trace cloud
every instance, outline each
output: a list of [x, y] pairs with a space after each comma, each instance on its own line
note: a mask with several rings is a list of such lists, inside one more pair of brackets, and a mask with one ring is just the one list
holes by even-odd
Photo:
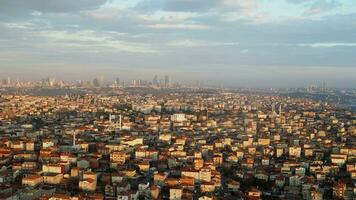
[[334, 42], [331, 42], [327, 43], [314, 43], [304, 44], [300, 44], [300, 46], [316, 48], [325, 48], [342, 47], [356, 47], [356, 43], [340, 43]]
[[296, 4], [307, 3], [305, 2], [310, 2], [313, 0], [285, 0], [289, 3]]
[[[46, 0], [0, 0], [0, 55], [17, 55], [18, 59], [3, 58], [1, 66], [12, 65], [20, 69], [28, 64], [45, 66], [49, 63], [61, 62], [69, 68], [74, 65], [91, 66], [93, 71], [101, 70], [103, 66], [113, 66], [112, 73], [117, 66], [138, 67], [149, 70], [154, 66], [166, 71], [186, 65], [186, 71], [204, 71], [210, 64], [217, 67], [221, 77], [230, 76], [229, 69], [236, 69], [242, 66], [279, 66], [287, 71], [298, 66], [313, 66], [348, 67], [354, 70], [356, 60], [354, 49], [355, 45], [356, 17], [354, 4], [345, 2], [340, 6], [332, 0], [162, 0], [132, 0], [127, 1], [117, 0], [98, 1], [94, 0]], [[258, 68], [251, 67], [249, 78], [256, 79], [254, 72], [259, 72]], [[71, 74], [69, 69], [66, 73]]]
[[221, 4], [221, 0], [142, 0], [137, 4], [136, 9], [143, 11], [150, 12], [158, 10], [171, 11], [195, 12], [201, 12], [208, 11], [217, 7]]
[[156, 52], [149, 45], [145, 44], [132, 42], [127, 42], [116, 38], [122, 35], [122, 34], [114, 32], [101, 32], [90, 30], [84, 30], [80, 31], [76, 31], [72, 32], [68, 31], [39, 31], [38, 35], [47, 39], [47, 45], [51, 48], [55, 48], [55, 46], [61, 46], [59, 47], [69, 48], [86, 51], [97, 52], [120, 51], [124, 52], [137, 53], [151, 53]]
[[190, 20], [190, 19], [198, 16], [198, 14], [193, 12], [186, 12], [168, 11], [157, 11], [152, 13], [146, 14], [139, 14], [137, 15], [138, 17], [139, 18], [146, 21], [163, 21], [168, 22], [185, 21]]
[[7, 28], [10, 29], [23, 29], [21, 30], [31, 29], [35, 28], [35, 24], [32, 23], [27, 21], [28, 22], [15, 22], [3, 23], [2, 25]]
[[242, 21], [253, 24], [258, 24], [267, 23], [271, 22], [268, 14], [264, 13], [260, 13], [252, 11], [248, 11], [244, 12], [240, 11], [242, 12], [227, 12], [221, 15], [220, 19], [223, 21], [227, 22], [231, 22]]
[[187, 39], [183, 40], [178, 40], [172, 41], [167, 44], [168, 46], [177, 47], [182, 47], [186, 48], [195, 47], [209, 47], [226, 46], [237, 46], [238, 44], [239, 43], [231, 42], [219, 42], [203, 40], [194, 40]]
[[239, 52], [245, 54], [249, 53], [249, 49], [244, 49]]
[[331, 1], [319, 0], [312, 4], [310, 8], [306, 10], [304, 14], [307, 15], [316, 15], [324, 13], [333, 9], [341, 5], [339, 2], [333, 0]]
[[203, 13], [214, 11], [212, 12], [221, 11], [227, 9], [250, 9], [257, 8], [260, 3], [256, 0], [167, 0], [142, 0], [137, 4], [136, 9], [147, 12], [153, 12], [159, 10], [167, 11], [190, 12], [198, 12]]
[[105, 8], [96, 10], [91, 10], [86, 12], [85, 14], [91, 18], [98, 20], [109, 20], [118, 19], [127, 14], [125, 10], [121, 8], [113, 7], [107, 7], [109, 8]]
[[156, 29], [185, 29], [196, 30], [200, 30], [209, 29], [210, 27], [206, 25], [198, 24], [188, 24], [182, 23], [176, 24], [160, 23], [158, 24], [153, 24], [144, 26], [146, 27]]
[[242, 21], [250, 23], [257, 23], [257, 24], [261, 23], [270, 22], [270, 18], [269, 13], [264, 10], [263, 7], [264, 9], [263, 3], [256, 0], [224, 0], [222, 1], [223, 5], [222, 11], [220, 14], [220, 19], [227, 22]]
[[251, 9], [255, 9], [259, 7], [259, 3], [255, 0], [223, 0], [223, 4], [228, 6], [232, 6], [236, 7], [240, 9], [246, 9], [250, 10]]
[[26, 11], [31, 12], [36, 11], [48, 13], [47, 12], [63, 13], [68, 12], [72, 12], [91, 9], [96, 9], [108, 1], [106, 0], [49, 0], [51, 1], [43, 0], [0, 0], [0, 11], [11, 15], [20, 12], [24, 12]]

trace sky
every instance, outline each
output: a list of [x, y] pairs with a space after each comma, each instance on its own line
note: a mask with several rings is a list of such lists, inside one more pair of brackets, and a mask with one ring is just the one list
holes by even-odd
[[155, 74], [162, 77], [167, 74], [175, 81], [191, 83], [200, 80], [212, 85], [221, 85], [235, 87], [302, 87], [312, 84], [321, 84], [325, 81], [330, 87], [347, 88], [356, 88], [356, 0], [350, 0], [74, 0], [0, 0], [0, 78], [9, 76], [25, 80], [38, 79], [49, 76], [64, 80], [90, 80], [97, 76], [104, 76], [107, 81], [119, 76], [122, 80], [137, 79], [151, 80]]

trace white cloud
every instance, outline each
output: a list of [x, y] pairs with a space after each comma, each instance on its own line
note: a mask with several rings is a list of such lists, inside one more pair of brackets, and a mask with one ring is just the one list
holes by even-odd
[[241, 9], [249, 9], [247, 10], [253, 9], [257, 9], [259, 4], [258, 3], [256, 0], [223, 0], [223, 3], [228, 6], [233, 6], [237, 7]]
[[232, 22], [241, 20], [245, 20], [249, 22], [257, 24], [269, 22], [274, 21], [274, 19], [271, 19], [271, 14], [265, 9], [266, 5], [261, 2], [259, 2], [255, 0], [224, 0], [223, 2], [226, 8], [226, 12], [220, 12], [220, 19], [223, 21]]
[[340, 6], [341, 4], [342, 3], [332, 0], [334, 1], [326, 1], [320, 0], [315, 2], [303, 13], [308, 16], [309, 15], [319, 15], [325, 13], [334, 9]]
[[43, 13], [38, 11], [34, 11], [30, 14], [35, 17], [39, 17], [43, 15]]
[[151, 14], [138, 14], [138, 18], [139, 18], [146, 21], [161, 21], [170, 22], [185, 21], [197, 16], [198, 16], [198, 14], [193, 12], [183, 12], [167, 11], [163, 11], [159, 10]]
[[249, 49], [244, 49], [240, 51], [240, 53], [245, 54], [249, 53]]
[[7, 28], [10, 29], [29, 29], [34, 28], [35, 24], [34, 24], [30, 22], [14, 22], [10, 23], [3, 23], [2, 25]]
[[105, 52], [112, 51], [120, 51], [134, 53], [149, 53], [156, 52], [149, 45], [140, 43], [128, 42], [116, 38], [124, 34], [120, 33], [112, 32], [101, 32], [90, 30], [84, 30], [82, 31], [76, 31], [72, 32], [64, 31], [40, 31], [39, 35], [47, 39], [48, 45], [52, 47], [58, 45], [65, 47], [69, 47], [89, 51]]
[[183, 40], [176, 40], [171, 42], [167, 44], [168, 46], [177, 47], [183, 47], [187, 48], [192, 47], [199, 47], [216, 46], [234, 46], [238, 45], [238, 43], [230, 42], [221, 42], [202, 40], [194, 40], [187, 39]]
[[328, 43], [314, 43], [304, 44], [300, 44], [300, 46], [316, 48], [325, 48], [342, 47], [356, 47], [356, 43], [342, 43], [330, 42]]
[[101, 20], [105, 20], [118, 19], [122, 17], [124, 15], [125, 11], [124, 9], [116, 7], [107, 7], [97, 10], [88, 11], [87, 10], [86, 15], [94, 19]]
[[162, 23], [158, 23], [160, 24], [156, 24], [146, 25], [145, 27], [157, 29], [189, 29], [196, 30], [209, 29], [210, 27], [206, 25], [198, 24], [190, 24], [180, 23], [176, 24]]
[[223, 21], [232, 22], [242, 20], [246, 20], [249, 22], [256, 24], [260, 24], [264, 23], [271, 22], [271, 18], [270, 17], [267, 13], [249, 12], [228, 12], [221, 15], [221, 20]]

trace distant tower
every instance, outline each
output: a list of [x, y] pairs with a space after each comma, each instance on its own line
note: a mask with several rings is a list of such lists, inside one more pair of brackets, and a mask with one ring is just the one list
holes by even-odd
[[101, 76], [97, 79], [99, 80], [99, 85], [100, 87], [104, 85], [104, 78], [105, 77]]
[[279, 115], [283, 114], [282, 113], [282, 104], [279, 104]]
[[117, 77], [115, 81], [115, 85], [118, 86], [120, 85], [120, 78]]
[[10, 85], [11, 85], [11, 78], [9, 76], [7, 79], [7, 84]]
[[94, 78], [93, 81], [93, 86], [97, 87], [101, 86], [99, 84], [99, 82], [98, 78]]
[[152, 82], [154, 86], [157, 86], [159, 84], [158, 77], [156, 74], [153, 79], [153, 82]]
[[54, 87], [55, 79], [55, 78], [48, 77], [47, 80], [47, 85], [52, 87], [53, 85]]
[[322, 90], [323, 92], [327, 91], [327, 86], [326, 82], [323, 82], [322, 86]]
[[168, 88], [170, 87], [170, 79], [168, 75], [165, 76], [164, 85], [167, 89]]
[[104, 83], [104, 78], [105, 77], [101, 76], [96, 78], [93, 80], [93, 85], [96, 87], [102, 87]]
[[109, 121], [111, 124], [112, 120], [112, 114], [110, 112], [109, 117]]

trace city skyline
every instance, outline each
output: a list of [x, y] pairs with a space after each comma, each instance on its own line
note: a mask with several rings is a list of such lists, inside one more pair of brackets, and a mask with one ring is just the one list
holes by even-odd
[[248, 87], [228, 86], [221, 84], [215, 84], [208, 81], [210, 80], [191, 80], [188, 82], [181, 82], [168, 75], [160, 75], [155, 74], [153, 77], [144, 79], [137, 78], [129, 79], [126, 77], [122, 78], [117, 76], [113, 78], [108, 79], [104, 76], [100, 75], [96, 77], [92, 77], [91, 79], [71, 79], [73, 80], [58, 79], [54, 76], [37, 79], [22, 79], [18, 77], [0, 77], [0, 86], [7, 87], [21, 88], [26, 87], [30, 88], [38, 86], [43, 87], [47, 87], [54, 88], [61, 87], [82, 86], [90, 88], [91, 87], [115, 87], [119, 86], [124, 88], [125, 86], [134, 87], [141, 87], [139, 86], [154, 88], [158, 89], [161, 88], [169, 88], [173, 86], [177, 88], [193, 87], [200, 88], [206, 88], [217, 89], [221, 88], [230, 89], [265, 89], [269, 90], [274, 89], [278, 90], [293, 89], [303, 89], [310, 90], [317, 89], [321, 91], [325, 91], [328, 89], [340, 91], [343, 89], [347, 89], [354, 90], [354, 88], [336, 88], [330, 85], [326, 82], [316, 82], [303, 85], [299, 87]]
[[129, 79], [142, 79], [151, 80], [155, 74], [174, 76], [176, 81], [183, 82], [206, 80], [215, 85], [222, 85], [230, 87], [303, 87], [310, 84], [326, 82], [333, 88], [355, 88], [356, 84], [355, 32], [356, 2], [348, 0], [344, 1], [332, 0], [288, 0], [272, 1], [212, 0], [204, 1], [200, 0], [192, 1], [183, 0], [161, 1], [139, 0], [126, 2], [111, 0], [54, 1], [47, 3], [37, 0], [24, 1], [1, 1], [0, 14], [0, 67], [2, 75], [27, 80], [39, 79], [48, 76], [63, 80], [91, 79], [101, 75], [113, 80], [118, 76]]

